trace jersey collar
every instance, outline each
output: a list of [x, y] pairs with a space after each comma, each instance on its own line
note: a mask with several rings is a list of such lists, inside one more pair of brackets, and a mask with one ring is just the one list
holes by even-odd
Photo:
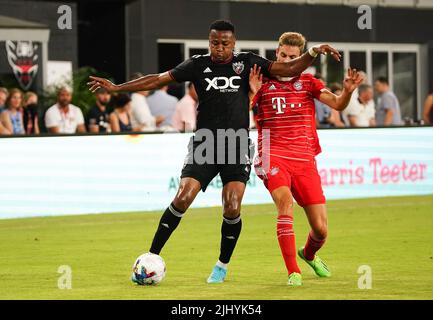
[[286, 77], [276, 76], [276, 79], [280, 81], [290, 81], [298, 77], [299, 76], [291, 77]]
[[226, 60], [221, 62], [215, 61], [213, 57], [210, 54], [211, 61], [216, 64], [227, 64], [231, 62], [232, 62], [232, 61], [234, 57], [234, 55], [233, 52], [230, 58]]

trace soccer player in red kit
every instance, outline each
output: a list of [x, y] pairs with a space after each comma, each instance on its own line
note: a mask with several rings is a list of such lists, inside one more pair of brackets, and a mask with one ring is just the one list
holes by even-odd
[[[315, 156], [321, 152], [316, 129], [314, 98], [319, 100], [330, 107], [339, 111], [343, 110], [349, 102], [353, 91], [357, 88], [363, 79], [356, 70], [349, 69], [348, 74], [344, 80], [342, 93], [338, 96], [327, 90], [321, 81], [306, 73], [295, 77], [270, 79], [263, 81], [260, 69], [254, 66], [250, 74], [250, 88], [251, 106], [258, 105], [257, 122], [259, 131], [258, 142], [258, 156], [255, 161], [256, 172], [270, 192], [278, 211], [277, 226], [278, 240], [289, 276], [288, 285], [294, 286], [302, 284], [301, 273], [296, 260], [295, 236], [293, 229], [293, 197], [306, 213], [311, 229], [304, 247], [298, 249], [298, 255], [309, 264], [319, 277], [329, 277], [331, 273], [328, 267], [315, 253], [323, 246], [327, 237], [327, 215], [324, 196], [315, 160]], [[300, 33], [288, 32], [281, 35], [276, 53], [278, 62], [289, 61], [300, 56], [305, 46], [305, 39]]]

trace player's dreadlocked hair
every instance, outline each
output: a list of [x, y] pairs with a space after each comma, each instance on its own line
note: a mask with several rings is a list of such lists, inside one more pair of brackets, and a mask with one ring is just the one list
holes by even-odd
[[216, 20], [210, 25], [209, 30], [226, 31], [230, 31], [234, 33], [235, 32], [235, 28], [233, 24], [230, 21], [226, 20]]

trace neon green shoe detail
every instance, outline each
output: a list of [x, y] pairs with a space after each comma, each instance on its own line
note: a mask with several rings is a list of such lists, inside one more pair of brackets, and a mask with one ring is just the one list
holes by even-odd
[[331, 273], [328, 267], [324, 261], [317, 255], [315, 255], [315, 258], [311, 261], [306, 259], [304, 256], [304, 247], [303, 247], [298, 250], [298, 253], [299, 257], [312, 267], [318, 277], [330, 277]]
[[302, 284], [302, 277], [300, 273], [299, 273], [294, 272], [289, 275], [287, 285], [292, 286], [301, 286]]

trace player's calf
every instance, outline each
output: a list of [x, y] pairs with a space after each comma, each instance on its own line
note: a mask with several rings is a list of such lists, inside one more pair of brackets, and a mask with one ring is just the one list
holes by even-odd
[[289, 277], [289, 283], [291, 283], [290, 278], [295, 274], [300, 274], [301, 273], [296, 260], [296, 250], [295, 235], [293, 227], [293, 198], [289, 188], [287, 186], [283, 186], [272, 191], [271, 195], [274, 201], [278, 211], [277, 223], [276, 227], [277, 231], [277, 236], [282, 255], [284, 260]]
[[221, 237], [220, 256], [211, 274], [208, 279], [208, 283], [222, 283], [226, 277], [228, 264], [235, 248], [242, 229], [242, 222], [240, 212], [241, 202], [245, 188], [245, 184], [237, 181], [233, 181], [226, 184], [223, 189], [223, 221], [221, 227]]

